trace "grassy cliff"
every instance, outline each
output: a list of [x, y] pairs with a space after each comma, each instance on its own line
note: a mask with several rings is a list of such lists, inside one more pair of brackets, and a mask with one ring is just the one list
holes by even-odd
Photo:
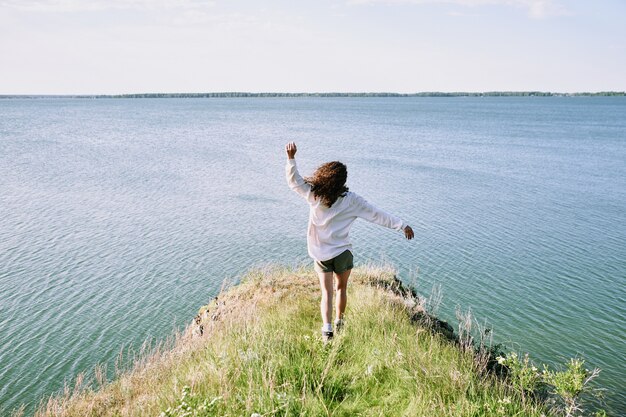
[[471, 349], [463, 349], [446, 334], [445, 326], [434, 326], [432, 320], [426, 320], [417, 299], [396, 280], [392, 270], [376, 267], [355, 269], [350, 280], [346, 327], [331, 343], [324, 345], [319, 335], [319, 290], [316, 276], [312, 270], [262, 269], [249, 272], [240, 284], [224, 291], [208, 305], [202, 308], [194, 323], [167, 349], [159, 349], [138, 359], [132, 370], [122, 373], [114, 380], [94, 388], [79, 387], [49, 401], [38, 412], [38, 416], [239, 416], [298, 415], [321, 416], [539, 416], [548, 414], [542, 405], [484, 371], [484, 366]]

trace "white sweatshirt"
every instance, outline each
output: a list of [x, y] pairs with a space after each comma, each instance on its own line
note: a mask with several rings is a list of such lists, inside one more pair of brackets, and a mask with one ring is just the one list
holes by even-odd
[[294, 191], [306, 199], [310, 206], [307, 239], [308, 253], [314, 260], [323, 261], [331, 259], [348, 249], [352, 251], [352, 246], [349, 240], [349, 231], [352, 224], [358, 217], [376, 224], [403, 232], [406, 225], [401, 219], [385, 212], [373, 206], [360, 196], [352, 192], [347, 192], [344, 197], [339, 197], [330, 209], [314, 196], [310, 184], [306, 183], [299, 173], [294, 159], [288, 159], [286, 166], [286, 178], [290, 189]]

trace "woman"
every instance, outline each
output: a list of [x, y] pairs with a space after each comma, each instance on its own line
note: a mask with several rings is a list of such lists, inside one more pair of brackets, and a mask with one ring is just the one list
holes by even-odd
[[302, 178], [298, 172], [295, 160], [297, 148], [293, 141], [284, 146], [287, 154], [286, 176], [289, 187], [307, 200], [310, 207], [307, 238], [308, 253], [314, 259], [314, 267], [319, 277], [321, 292], [320, 310], [323, 323], [322, 337], [326, 342], [334, 337], [331, 318], [333, 291], [332, 283], [334, 272], [336, 296], [336, 315], [335, 326], [339, 331], [343, 325], [343, 316], [347, 301], [346, 287], [353, 265], [352, 247], [349, 240], [349, 231], [352, 224], [357, 218], [362, 218], [373, 223], [403, 232], [406, 238], [410, 240], [414, 237], [413, 229], [400, 219], [373, 206], [345, 186], [347, 175], [346, 167], [343, 163], [336, 161], [326, 163], [317, 168], [312, 177]]

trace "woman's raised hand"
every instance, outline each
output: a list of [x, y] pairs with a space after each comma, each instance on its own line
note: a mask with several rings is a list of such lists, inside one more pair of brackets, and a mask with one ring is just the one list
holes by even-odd
[[285, 146], [285, 150], [289, 159], [294, 159], [295, 155], [297, 151], [297, 147], [295, 143], [296, 142], [290, 142]]

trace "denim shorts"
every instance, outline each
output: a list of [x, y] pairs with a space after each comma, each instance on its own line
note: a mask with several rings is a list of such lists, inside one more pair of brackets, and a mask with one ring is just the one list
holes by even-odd
[[353, 256], [350, 250], [346, 250], [334, 258], [324, 261], [314, 261], [314, 268], [316, 272], [321, 273], [333, 272], [338, 273], [342, 273], [353, 268]]

